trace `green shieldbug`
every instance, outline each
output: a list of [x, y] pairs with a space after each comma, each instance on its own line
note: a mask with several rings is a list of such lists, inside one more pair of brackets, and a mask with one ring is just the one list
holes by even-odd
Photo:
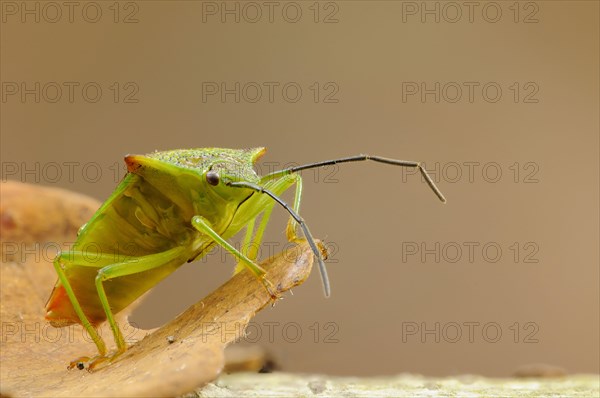
[[[111, 359], [124, 352], [127, 347], [114, 316], [183, 264], [205, 256], [214, 245], [220, 245], [239, 260], [235, 273], [247, 267], [262, 282], [273, 298], [277, 297], [262, 268], [256, 264], [257, 251], [274, 205], [278, 202], [291, 216], [285, 232], [289, 241], [297, 240], [296, 228], [300, 226], [317, 259], [326, 297], [331, 293], [323, 259], [304, 220], [298, 214], [302, 189], [300, 171], [339, 163], [369, 160], [399, 166], [418, 168], [428, 184], [441, 201], [446, 201], [420, 163], [365, 155], [354, 156], [288, 168], [262, 176], [255, 174], [254, 164], [265, 152], [264, 148], [236, 150], [232, 149], [205, 148], [157, 152], [146, 155], [130, 155], [125, 157], [128, 172], [114, 192], [80, 231], [72, 250], [60, 253], [53, 262], [59, 278], [46, 305], [46, 318], [55, 328], [77, 323], [83, 325], [97, 346], [99, 354], [93, 358], [84, 357], [72, 362], [70, 367], [81, 366], [81, 362], [90, 361], [90, 369], [100, 362]], [[109, 322], [117, 347], [116, 353], [108, 357], [106, 345], [94, 327], [105, 320]], [[243, 254], [226, 241], [245, 228], [246, 233], [242, 247], [250, 249]], [[296, 190], [293, 206], [289, 206], [279, 196], [295, 184]], [[92, 261], [85, 251], [92, 244], [96, 251]], [[259, 225], [255, 229], [255, 222], [262, 213]]]

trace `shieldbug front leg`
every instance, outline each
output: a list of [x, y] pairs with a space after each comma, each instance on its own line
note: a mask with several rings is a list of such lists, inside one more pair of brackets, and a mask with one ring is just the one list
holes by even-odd
[[212, 227], [206, 218], [197, 215], [192, 218], [191, 222], [192, 226], [200, 232], [210, 237], [214, 241], [232, 254], [250, 270], [260, 281], [270, 295], [272, 299], [276, 299], [279, 297], [272, 285], [270, 281], [265, 278], [266, 272], [263, 268], [256, 264], [245, 255], [235, 248], [218, 234]]
[[[298, 230], [297, 232], [298, 222], [293, 218], [295, 217], [290, 217], [286, 226], [286, 236], [289, 242], [307, 241], [306, 239], [298, 236]], [[295, 180], [295, 185], [296, 185], [294, 198], [293, 209], [296, 213], [299, 213], [302, 194], [303, 188], [303, 182], [302, 178], [300, 174], [291, 174]], [[323, 260], [327, 260], [328, 253], [326, 247], [320, 240], [318, 244], [321, 255]]]
[[[295, 185], [296, 185], [294, 198], [293, 209], [296, 213], [299, 213], [302, 191], [303, 187], [302, 178], [299, 174], [293, 174], [295, 181]], [[290, 217], [287, 224], [286, 229], [286, 236], [289, 242], [294, 242], [298, 240], [297, 229], [298, 224], [294, 218]]]
[[[261, 221], [256, 231], [254, 231], [256, 218], [252, 219], [246, 226], [246, 233], [241, 247], [244, 248], [244, 254], [252, 261], [256, 261], [258, 254], [258, 250], [262, 241], [263, 236], [275, 204], [273, 203], [266, 206], [265, 210], [262, 213]], [[244, 261], [239, 261], [234, 271], [234, 275], [236, 274], [246, 267]]]

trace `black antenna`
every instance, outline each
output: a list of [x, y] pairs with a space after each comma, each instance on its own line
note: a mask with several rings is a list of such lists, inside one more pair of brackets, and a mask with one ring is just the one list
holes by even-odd
[[361, 154], [359, 155], [336, 159], [317, 162], [299, 166], [292, 167], [274, 172], [263, 177], [263, 180], [269, 180], [280, 176], [289, 174], [308, 169], [337, 164], [340, 163], [364, 161], [368, 160], [393, 165], [414, 168], [418, 168], [424, 178], [429, 186], [439, 199], [444, 203], [446, 203], [445, 197], [437, 187], [429, 175], [420, 162], [408, 161], [392, 159], [378, 156], [374, 156]]
[[287, 210], [288, 212], [301, 227], [305, 237], [314, 253], [317, 257], [319, 266], [320, 273], [323, 284], [324, 292], [326, 297], [330, 297], [330, 285], [322, 255], [315, 242], [304, 220], [286, 203], [272, 192], [258, 185], [248, 182], [241, 181], [237, 182], [226, 182], [226, 186], [248, 188], [258, 192], [266, 194]]

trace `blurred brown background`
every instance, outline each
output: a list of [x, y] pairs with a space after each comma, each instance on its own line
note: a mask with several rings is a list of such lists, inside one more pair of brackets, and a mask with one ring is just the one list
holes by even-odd
[[[105, 200], [123, 175], [123, 155], [186, 147], [269, 147], [260, 170], [364, 153], [426, 162], [449, 202], [442, 206], [418, 176], [401, 169], [375, 164], [353, 164], [306, 173], [302, 212], [314, 235], [330, 242], [332, 253], [328, 267], [334, 296], [324, 299], [317, 272], [290, 297], [256, 317], [248, 339], [267, 346], [286, 370], [362, 375], [420, 372], [431, 375], [475, 373], [497, 376], [509, 375], [520, 365], [539, 362], [561, 366], [572, 372], [599, 372], [598, 160], [599, 156], [599, 12], [597, 1], [473, 2], [471, 6], [456, 2], [211, 2], [189, 1], [74, 2], [71, 7], [59, 2], [1, 2], [1, 100], [2, 178], [67, 188]], [[156, 288], [133, 318], [141, 327], [155, 327], [176, 315], [228, 278], [235, 261], [216, 252], [206, 260], [186, 265]], [[286, 214], [277, 208], [265, 239], [273, 250], [283, 249]], [[47, 295], [52, 287], [40, 287], [40, 294]]]

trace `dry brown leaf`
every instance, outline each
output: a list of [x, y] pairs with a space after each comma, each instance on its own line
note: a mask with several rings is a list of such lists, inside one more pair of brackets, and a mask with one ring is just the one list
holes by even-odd
[[0, 233], [2, 261], [9, 261], [24, 262], [29, 257], [39, 254], [47, 254], [46, 258], [58, 249], [55, 245], [63, 246], [64, 243], [73, 243], [79, 228], [90, 219], [101, 203], [90, 197], [61, 189], [37, 186], [13, 181], [8, 181], [0, 184], [1, 201], [0, 206]]
[[[66, 365], [76, 357], [96, 353], [96, 346], [90, 342], [79, 325], [56, 330], [44, 321], [44, 305], [56, 277], [50, 262], [28, 257], [23, 264], [6, 261], [1, 263], [0, 314], [2, 322], [0, 382], [2, 396], [172, 396], [186, 393], [215, 379], [224, 366], [224, 349], [227, 344], [242, 337], [244, 328], [255, 314], [271, 302], [270, 296], [256, 278], [247, 272], [240, 273], [166, 325], [152, 332], [137, 329], [127, 323], [125, 311], [117, 317], [128, 342], [139, 341], [114, 362], [91, 373], [84, 371], [66, 369]], [[313, 261], [313, 255], [308, 244], [300, 243], [295, 250], [282, 253], [261, 263], [268, 272], [267, 277], [280, 293], [302, 283], [309, 276]], [[105, 326], [99, 330], [107, 342], [113, 342], [110, 330]]]

